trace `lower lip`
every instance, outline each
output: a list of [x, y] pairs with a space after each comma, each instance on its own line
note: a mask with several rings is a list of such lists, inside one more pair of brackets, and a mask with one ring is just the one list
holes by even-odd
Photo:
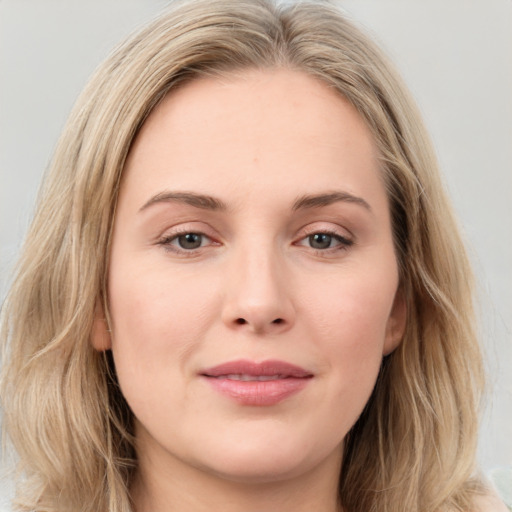
[[288, 378], [265, 381], [241, 381], [224, 378], [204, 377], [215, 390], [243, 405], [258, 406], [270, 406], [275, 405], [301, 391], [308, 383], [312, 379], [308, 378]]

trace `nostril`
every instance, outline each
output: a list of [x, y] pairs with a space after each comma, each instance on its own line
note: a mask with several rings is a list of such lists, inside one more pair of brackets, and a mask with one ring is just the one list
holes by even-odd
[[[244, 318], [240, 317], [234, 320], [234, 323], [238, 325], [244, 325], [252, 323], [248, 321]], [[283, 318], [276, 318], [270, 322], [270, 324], [275, 325], [280, 325], [286, 322]]]

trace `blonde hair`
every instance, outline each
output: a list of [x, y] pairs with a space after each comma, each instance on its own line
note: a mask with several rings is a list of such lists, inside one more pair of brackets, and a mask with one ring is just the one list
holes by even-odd
[[481, 357], [474, 328], [471, 272], [457, 228], [439, 176], [433, 151], [419, 116], [400, 79], [374, 44], [347, 20], [334, 4], [318, 1], [278, 4], [270, 0], [198, 0], [178, 3], [114, 51], [89, 82], [71, 114], [42, 187], [36, 214], [26, 239], [14, 282], [3, 308], [4, 369], [1, 390], [4, 426], [18, 453], [23, 482], [16, 498], [21, 510], [50, 511], [130, 511], [129, 485], [137, 464], [132, 435], [132, 415], [117, 385], [111, 357], [94, 351], [89, 340], [98, 300], [108, 313], [106, 281], [110, 240], [118, 190], [127, 154], [140, 127], [155, 106], [169, 91], [199, 76], [221, 74], [249, 68], [288, 67], [318, 78], [349, 100], [368, 123], [379, 149], [381, 168], [388, 191], [401, 284], [408, 306], [407, 329], [400, 347], [384, 359], [378, 381], [368, 405], [346, 438], [339, 497], [347, 512], [423, 512], [469, 510], [478, 485], [472, 481], [477, 431], [477, 413], [482, 385]]

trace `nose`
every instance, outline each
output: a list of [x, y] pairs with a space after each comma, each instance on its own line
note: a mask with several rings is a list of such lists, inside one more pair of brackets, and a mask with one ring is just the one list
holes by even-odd
[[295, 322], [295, 310], [291, 297], [291, 284], [283, 263], [272, 248], [253, 250], [247, 249], [237, 256], [230, 266], [229, 274], [226, 278], [228, 282], [227, 291], [222, 313], [222, 321], [231, 329], [258, 334], [278, 334], [289, 330]]

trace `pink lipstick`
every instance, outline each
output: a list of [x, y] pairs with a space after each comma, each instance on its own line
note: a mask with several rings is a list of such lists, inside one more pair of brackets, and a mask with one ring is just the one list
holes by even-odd
[[302, 390], [312, 378], [313, 374], [300, 367], [279, 360], [269, 360], [258, 363], [246, 360], [238, 360], [221, 364], [201, 371], [200, 375], [218, 392], [233, 399], [242, 405], [263, 406], [269, 406], [274, 405]]

